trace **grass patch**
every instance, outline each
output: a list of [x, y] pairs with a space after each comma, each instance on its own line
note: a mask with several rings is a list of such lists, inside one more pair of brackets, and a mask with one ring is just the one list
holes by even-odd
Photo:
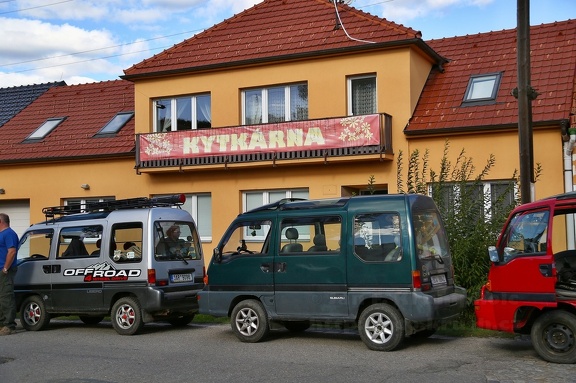
[[228, 317], [214, 317], [210, 315], [200, 314], [196, 314], [193, 319], [193, 323], [210, 324], [221, 324], [230, 322]]

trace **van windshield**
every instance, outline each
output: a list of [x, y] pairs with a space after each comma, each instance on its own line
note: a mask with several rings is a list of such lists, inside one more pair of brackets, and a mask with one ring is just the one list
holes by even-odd
[[34, 259], [41, 259], [45, 260], [49, 258], [52, 241], [54, 234], [54, 229], [41, 229], [26, 232], [20, 240], [17, 256], [17, 263], [19, 263], [23, 260]]
[[155, 237], [154, 241], [155, 251], [155, 258], [160, 261], [165, 260], [175, 260], [179, 259], [183, 260], [196, 259], [200, 259], [201, 255], [199, 238], [195, 228], [190, 222], [166, 221], [157, 221], [155, 224]]

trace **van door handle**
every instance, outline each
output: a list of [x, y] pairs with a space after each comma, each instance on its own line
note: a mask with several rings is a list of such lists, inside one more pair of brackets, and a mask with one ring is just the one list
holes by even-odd
[[61, 265], [43, 265], [42, 269], [45, 274], [58, 273], [60, 273], [61, 267]]
[[552, 265], [550, 264], [540, 264], [539, 266], [539, 270], [541, 274], [545, 277], [551, 277], [552, 275]]
[[279, 262], [278, 264], [277, 262], [276, 272], [286, 272], [286, 263], [284, 262]]
[[261, 271], [265, 273], [269, 273], [271, 269], [271, 265], [268, 263], [262, 263], [260, 267]]

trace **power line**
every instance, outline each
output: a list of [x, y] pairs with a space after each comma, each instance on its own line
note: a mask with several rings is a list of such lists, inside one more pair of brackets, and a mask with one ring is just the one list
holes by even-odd
[[[71, 56], [75, 56], [87, 53], [95, 52], [115, 48], [137, 44], [143, 42], [158, 40], [179, 35], [186, 34], [192, 34], [198, 31], [201, 31], [201, 29], [197, 30], [181, 32], [169, 35], [161, 36], [153, 38], [128, 43], [105, 47], [82, 51], [66, 54], [51, 56], [23, 61], [4, 64], [0, 65], [0, 68], [10, 66], [18, 65], [35, 62], [44, 61], [57, 58], [61, 58]], [[130, 52], [128, 53], [116, 55], [117, 56], [128, 55], [134, 52]], [[151, 48], [149, 50], [161, 49], [159, 48]], [[94, 58], [95, 61], [102, 58]], [[87, 60], [81, 61], [82, 62], [89, 61]], [[165, 46], [160, 48], [166, 48]], [[113, 55], [108, 57], [114, 57]]]
[[168, 48], [170, 46], [165, 46], [163, 47], [159, 47], [130, 52], [131, 53], [126, 53], [114, 55], [104, 56], [98, 58], [94, 58], [83, 60], [67, 63], [63, 63], [52, 65], [46, 66], [39, 68], [28, 69], [13, 71], [9, 73], [20, 73], [34, 71], [42, 69], [46, 69], [51, 68], [72, 65], [87, 62], [95, 61], [112, 58], [133, 54], [145, 52], [153, 50], [162, 49]]
[[[25, 8], [18, 9], [10, 11], [0, 12], [0, 16], [1, 15], [12, 13], [17, 13], [23, 11], [47, 7], [60, 4], [70, 2], [75, 0], [63, 0], [63, 1], [47, 4], [33, 7]], [[10, 2], [8, 1], [2, 1], [5, 2]]]
[[[182, 32], [143, 40], [129, 43], [83, 51], [72, 53], [29, 60], [18, 62], [0, 65], [0, 68], [17, 65], [25, 64], [35, 62], [44, 61], [52, 59], [79, 55], [87, 53], [99, 51], [131, 45], [143, 42], [157, 40], [184, 34], [192, 34], [205, 29], [197, 29], [197, 30]], [[161, 47], [151, 48], [143, 50], [113, 55], [99, 57], [83, 60], [67, 63], [63, 63], [55, 65], [46, 66], [30, 69], [26, 69], [10, 72], [13, 73], [20, 73], [56, 67], [106, 59], [130, 55], [132, 54], [168, 48], [171, 46], [163, 46]], [[0, 15], [4, 14], [45, 7], [73, 1], [75, 0], [65, 0], [40, 6], [5, 12], [0, 12]], [[370, 4], [358, 8], [364, 8], [380, 4], [395, 1], [393, 0], [385, 0], [380, 2]], [[348, 35], [348, 33], [344, 30], [346, 34], [349, 38], [360, 42], [372, 43], [374, 42], [356, 39]], [[2, 0], [0, 3], [12, 2], [16, 0]], [[337, 8], [335, 9], [339, 18], [339, 16]]]

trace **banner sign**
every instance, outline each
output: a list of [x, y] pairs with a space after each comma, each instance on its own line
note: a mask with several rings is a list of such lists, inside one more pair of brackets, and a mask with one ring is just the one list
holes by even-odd
[[224, 128], [178, 131], [162, 133], [141, 134], [138, 136], [140, 161], [146, 161], [164, 159], [173, 159], [271, 152], [290, 152], [297, 151], [380, 145], [380, 118], [379, 114], [331, 119], [313, 120]]

